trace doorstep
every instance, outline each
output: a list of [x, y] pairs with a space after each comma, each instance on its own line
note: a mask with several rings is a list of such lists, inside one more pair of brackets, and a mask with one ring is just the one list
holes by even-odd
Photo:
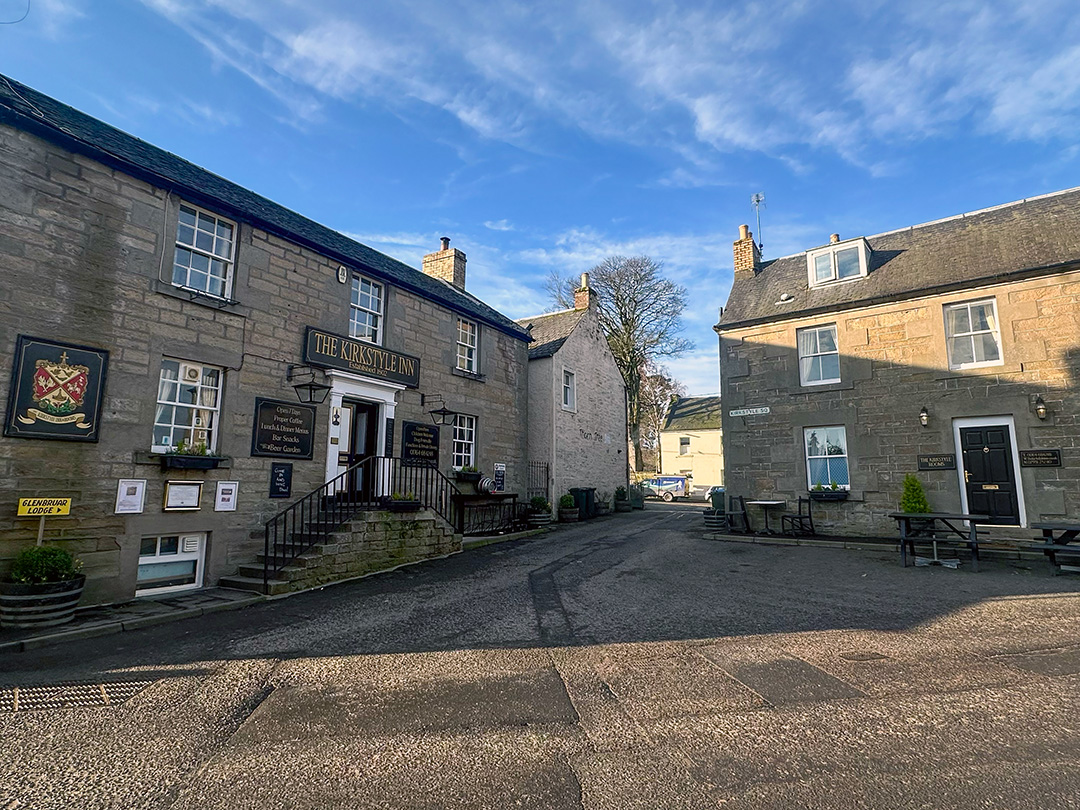
[[205, 588], [188, 592], [165, 594], [158, 597], [142, 597], [123, 603], [88, 607], [77, 609], [73, 620], [65, 625], [47, 628], [20, 630], [0, 627], [0, 653], [25, 651], [73, 640], [97, 637], [199, 616], [220, 611], [240, 608], [265, 600], [262, 595], [225, 588]]

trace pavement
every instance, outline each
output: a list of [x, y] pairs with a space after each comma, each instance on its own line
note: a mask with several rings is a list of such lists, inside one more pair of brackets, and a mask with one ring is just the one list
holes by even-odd
[[759, 545], [705, 539], [699, 508], [651, 505], [645, 511], [617, 515], [294, 597], [0, 657], [0, 808], [576, 808], [1075, 808], [1080, 799], [1080, 577], [1051, 575], [1040, 561], [997, 560], [972, 571], [900, 567], [894, 551]]

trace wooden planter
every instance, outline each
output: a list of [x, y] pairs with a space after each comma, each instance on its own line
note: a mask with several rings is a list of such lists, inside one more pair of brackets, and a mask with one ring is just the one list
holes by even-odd
[[564, 508], [560, 507], [558, 510], [559, 520], [561, 522], [577, 522], [579, 519], [579, 511], [578, 507]]
[[552, 521], [552, 515], [547, 512], [529, 512], [527, 519], [529, 527], [538, 528], [549, 525]]
[[192, 469], [203, 470], [216, 469], [224, 459], [223, 457], [179, 454], [163, 454], [161, 458], [161, 469]]
[[0, 625], [6, 628], [29, 629], [57, 626], [71, 621], [85, 584], [86, 575], [80, 575], [73, 579], [64, 581], [38, 584], [6, 582], [0, 582]]
[[848, 499], [849, 493], [847, 490], [823, 490], [821, 491], [810, 491], [809, 496], [811, 500], [820, 501], [842, 501]]

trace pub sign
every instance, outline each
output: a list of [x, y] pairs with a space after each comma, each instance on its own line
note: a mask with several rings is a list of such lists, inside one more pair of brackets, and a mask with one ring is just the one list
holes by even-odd
[[402, 436], [401, 455], [402, 463], [409, 466], [424, 466], [437, 467], [439, 460], [439, 428], [433, 425], [417, 422], [403, 421], [402, 426]]
[[313, 459], [316, 407], [267, 399], [256, 397], [251, 455], [303, 459]]
[[22, 438], [98, 442], [101, 410], [109, 351], [21, 335], [17, 339], [4, 435]]
[[303, 356], [304, 363], [315, 366], [342, 370], [401, 384], [413, 388], [419, 387], [419, 358], [373, 345], [356, 339], [334, 334], [310, 326], [306, 329]]

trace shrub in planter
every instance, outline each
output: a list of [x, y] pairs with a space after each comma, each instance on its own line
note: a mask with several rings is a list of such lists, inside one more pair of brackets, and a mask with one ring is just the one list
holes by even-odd
[[579, 511], [575, 503], [573, 496], [568, 493], [561, 496], [559, 502], [559, 522], [575, 522], [579, 520]]
[[535, 496], [530, 500], [528, 516], [528, 523], [532, 526], [543, 526], [548, 524], [552, 521], [551, 509], [551, 505], [543, 496]]
[[[900, 503], [900, 510], [905, 513], [914, 514], [928, 513], [932, 511], [925, 494], [923, 486], [918, 478], [911, 474], [907, 474], [903, 481], [903, 488]], [[925, 536], [931, 534], [934, 524], [933, 520], [910, 520], [910, 528], [914, 536]]]
[[402, 493], [400, 492], [394, 492], [390, 497], [383, 497], [382, 502], [385, 508], [392, 512], [412, 512], [419, 511], [421, 507], [421, 501], [411, 492]]
[[474, 483], [479, 482], [483, 476], [476, 466], [466, 465], [454, 471], [454, 475], [457, 480]]
[[19, 628], [49, 627], [65, 623], [71, 620], [85, 584], [85, 577], [81, 572], [81, 563], [65, 550], [51, 546], [35, 546], [22, 551], [14, 561], [8, 581], [0, 582], [0, 624], [6, 627]]
[[614, 507], [616, 512], [627, 512], [632, 511], [633, 506], [628, 494], [627, 489], [623, 486], [618, 486], [615, 491], [615, 500]]

